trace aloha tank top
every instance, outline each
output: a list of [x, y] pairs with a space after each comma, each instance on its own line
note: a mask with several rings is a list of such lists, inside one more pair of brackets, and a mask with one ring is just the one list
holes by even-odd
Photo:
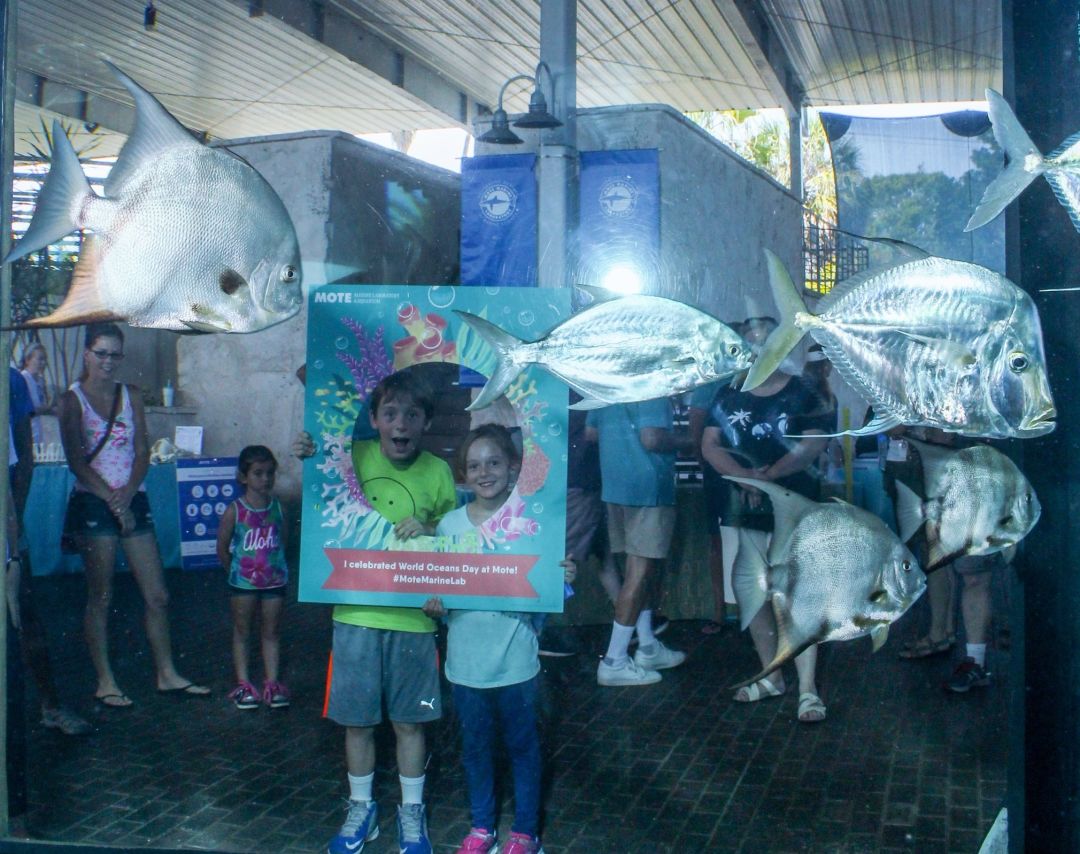
[[266, 508], [256, 509], [251, 507], [241, 498], [234, 502], [236, 517], [231, 543], [232, 556], [228, 582], [231, 586], [242, 589], [267, 589], [285, 586], [287, 579], [287, 567], [281, 539], [283, 516], [278, 500], [273, 498]]
[[[127, 386], [121, 385], [121, 406], [107, 441], [89, 466], [103, 478], [110, 488], [117, 489], [128, 483], [133, 467], [135, 451], [135, 430], [133, 410]], [[82, 409], [81, 420], [83, 447], [87, 455], [100, 443], [108, 425], [108, 418], [100, 415], [96, 412], [82, 390], [77, 380], [71, 387], [79, 401]], [[75, 489], [86, 491], [85, 487], [76, 482]], [[139, 490], [145, 492], [145, 485], [140, 483]]]

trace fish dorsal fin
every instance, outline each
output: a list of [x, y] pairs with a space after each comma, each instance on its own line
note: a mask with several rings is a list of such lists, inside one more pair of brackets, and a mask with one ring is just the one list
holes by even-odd
[[110, 197], [121, 193], [126, 182], [143, 166], [153, 161], [166, 149], [181, 146], [195, 148], [204, 148], [178, 120], [174, 118], [156, 98], [113, 64], [105, 61], [108, 66], [132, 96], [134, 100], [136, 116], [134, 129], [124, 145], [104, 185], [105, 194]]
[[1075, 228], [1080, 232], [1080, 214], [1077, 209], [1080, 205], [1080, 183], [1075, 175], [1071, 175], [1063, 171], [1049, 171], [1044, 174], [1059, 201], [1068, 213]]
[[68, 293], [60, 306], [48, 316], [29, 320], [26, 326], [39, 327], [58, 327], [80, 325], [92, 322], [122, 319], [106, 307], [101, 298], [99, 288], [100, 264], [100, 255], [96, 239], [89, 237], [83, 241], [78, 262], [75, 267]]
[[896, 480], [897, 498], [896, 512], [900, 541], [906, 544], [926, 520], [923, 503], [917, 494], [901, 481]]
[[771, 482], [725, 475], [725, 479], [759, 489], [769, 496], [773, 506], [774, 516], [773, 536], [769, 549], [769, 563], [780, 563], [778, 557], [785, 553], [792, 533], [801, 518], [808, 512], [817, 506], [816, 502]]
[[578, 283], [573, 286], [574, 290], [587, 297], [586, 307], [600, 303], [622, 298], [624, 295], [599, 286]]
[[784, 434], [785, 438], [803, 439], [808, 438], [835, 438], [849, 435], [854, 436], [872, 435], [888, 431], [902, 424], [902, 419], [892, 414], [882, 413], [860, 428], [831, 434]]
[[936, 491], [946, 475], [946, 469], [957, 452], [957, 450], [913, 439], [906, 439], [919, 453], [928, 498], [936, 497]]
[[966, 549], [947, 551], [943, 545], [940, 536], [928, 537], [927, 556], [927, 566], [924, 572], [929, 573], [938, 569], [944, 565], [968, 553]]

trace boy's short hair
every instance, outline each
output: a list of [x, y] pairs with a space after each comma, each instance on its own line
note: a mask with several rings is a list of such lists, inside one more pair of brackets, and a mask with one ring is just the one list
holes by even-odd
[[369, 400], [369, 406], [372, 417], [377, 417], [379, 407], [384, 400], [392, 400], [403, 395], [408, 395], [414, 403], [423, 409], [426, 419], [430, 420], [434, 413], [434, 397], [429, 387], [413, 371], [406, 369], [389, 375], [381, 380], [372, 391]]
[[520, 467], [523, 460], [522, 451], [514, 440], [512, 431], [501, 424], [488, 423], [471, 430], [467, 435], [458, 450], [455, 459], [458, 477], [464, 482], [466, 471], [466, 458], [469, 449], [474, 442], [481, 439], [486, 439], [492, 442], [506, 455], [512, 466]]

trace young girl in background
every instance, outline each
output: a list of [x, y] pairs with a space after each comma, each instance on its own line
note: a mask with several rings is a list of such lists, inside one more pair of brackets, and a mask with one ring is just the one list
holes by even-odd
[[[515, 612], [452, 610], [448, 616], [446, 675], [450, 682], [463, 736], [463, 755], [473, 828], [458, 849], [458, 854], [495, 851], [494, 732], [500, 727], [513, 770], [515, 814], [509, 841], [501, 850], [502, 854], [543, 854], [538, 834], [540, 803], [541, 758], [537, 719], [538, 640], [530, 615]], [[459, 452], [459, 464], [467, 486], [473, 491], [476, 500], [445, 515], [438, 525], [437, 535], [463, 535], [484, 523], [502, 507], [513, 489], [521, 464], [521, 454], [506, 427], [488, 423], [469, 433]], [[431, 617], [445, 617], [448, 613], [437, 596], [425, 603], [424, 610]], [[567, 582], [573, 579], [575, 568], [572, 560], [563, 561]]]
[[248, 641], [257, 603], [261, 613], [261, 646], [265, 679], [260, 699], [271, 708], [283, 708], [289, 705], [289, 691], [279, 679], [280, 644], [279, 633], [287, 581], [286, 546], [286, 527], [280, 503], [272, 495], [277, 465], [274, 454], [264, 445], [246, 446], [240, 453], [237, 478], [245, 493], [227, 508], [221, 519], [217, 541], [217, 556], [222, 566], [228, 569], [233, 623], [232, 648], [237, 685], [229, 695], [238, 709], [253, 709], [259, 707], [260, 695], [249, 677]]

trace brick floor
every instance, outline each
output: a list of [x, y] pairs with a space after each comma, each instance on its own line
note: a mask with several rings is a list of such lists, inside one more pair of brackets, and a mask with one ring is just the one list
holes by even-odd
[[[559, 852], [974, 852], [1004, 800], [1007, 691], [1004, 683], [964, 696], [948, 696], [939, 686], [950, 664], [941, 658], [911, 663], [897, 660], [898, 630], [885, 649], [871, 657], [869, 640], [823, 646], [818, 680], [829, 709], [827, 722], [809, 727], [795, 722], [796, 694], [754, 704], [732, 703], [727, 686], [755, 671], [756, 660], [746, 636], [701, 636], [697, 622], [675, 622], [664, 641], [689, 653], [688, 662], [651, 687], [610, 689], [595, 686], [596, 657], [607, 642], [603, 626], [576, 629], [588, 653], [566, 659], [544, 659], [545, 851]], [[31, 831], [40, 839], [129, 848], [148, 846], [223, 851], [320, 852], [343, 818], [344, 779], [342, 733], [320, 717], [330, 618], [326, 606], [290, 605], [284, 625], [285, 672], [295, 700], [288, 712], [237, 712], [224, 697], [230, 686], [229, 623], [221, 573], [170, 573], [175, 646], [182, 673], [212, 685], [216, 694], [209, 702], [157, 696], [141, 624], [139, 597], [130, 576], [118, 576], [111, 639], [118, 679], [137, 706], [94, 713], [89, 703], [94, 681], [79, 629], [84, 588], [81, 577], [34, 579], [37, 600], [50, 617], [50, 643], [64, 699], [95, 722], [95, 733], [83, 739], [68, 739], [31, 723]], [[435, 851], [453, 852], [470, 825], [452, 714], [429, 731], [428, 805]], [[380, 730], [376, 794], [383, 806], [380, 837], [365, 852], [395, 852], [394, 807], [398, 797], [390, 733]], [[1005, 674], [1007, 653], [991, 650], [991, 667]]]

